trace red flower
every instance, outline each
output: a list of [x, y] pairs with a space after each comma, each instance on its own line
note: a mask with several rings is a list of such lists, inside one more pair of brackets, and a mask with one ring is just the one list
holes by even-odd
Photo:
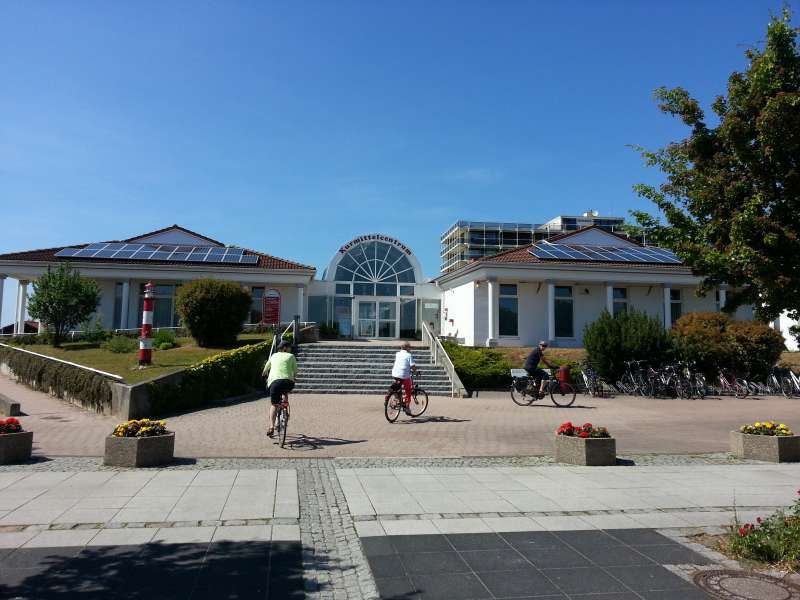
[[756, 520], [758, 524], [761, 524], [762, 523], [762, 519], [759, 517], [758, 516]]
[[585, 423], [583, 426], [584, 430], [585, 429], [591, 430], [593, 426], [592, 425], [591, 423]]
[[740, 537], [743, 537], [747, 535], [747, 531], [746, 527], [740, 527], [738, 532]]
[[583, 438], [587, 438], [589, 437], [589, 433], [585, 431], [581, 431], [579, 435], [579, 437]]

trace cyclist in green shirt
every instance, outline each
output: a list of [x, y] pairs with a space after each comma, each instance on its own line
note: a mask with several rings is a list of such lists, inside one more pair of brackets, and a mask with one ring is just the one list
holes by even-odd
[[291, 352], [291, 344], [285, 340], [280, 342], [277, 352], [270, 357], [263, 368], [262, 377], [268, 374], [267, 385], [271, 400], [269, 416], [269, 425], [267, 433], [269, 437], [273, 437], [276, 412], [276, 406], [282, 402], [285, 394], [287, 404], [286, 409], [288, 414], [288, 394], [293, 388], [295, 384], [294, 380], [297, 372], [297, 362], [295, 357]]

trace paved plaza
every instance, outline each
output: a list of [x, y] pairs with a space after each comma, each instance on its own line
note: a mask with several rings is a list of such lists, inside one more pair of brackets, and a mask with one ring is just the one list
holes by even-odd
[[[268, 400], [260, 399], [213, 407], [167, 418], [169, 429], [176, 431], [176, 455], [182, 457], [266, 457], [519, 456], [551, 454], [553, 432], [563, 421], [588, 422], [608, 427], [616, 438], [619, 455], [655, 453], [679, 454], [725, 452], [729, 449], [728, 433], [743, 423], [767, 419], [779, 420], [800, 428], [800, 400], [779, 397], [738, 399], [732, 398], [710, 398], [703, 400], [657, 400], [626, 396], [596, 399], [580, 394], [572, 408], [556, 408], [548, 399], [523, 408], [514, 404], [507, 393], [493, 392], [470, 398], [431, 397], [428, 410], [419, 420], [401, 416], [395, 425], [384, 419], [382, 397], [357, 395], [293, 395], [288, 449], [281, 449], [265, 436]], [[0, 375], [0, 392], [22, 403], [22, 426], [34, 432], [34, 453], [49, 456], [102, 456], [104, 439], [119, 421], [113, 417], [98, 415], [20, 385]]]
[[[503, 393], [484, 393], [473, 399], [433, 398], [424, 418], [389, 424], [383, 419], [381, 398], [362, 396], [294, 395], [289, 447], [281, 449], [264, 435], [265, 399], [215, 406], [167, 419], [176, 436], [176, 463], [161, 469], [123, 469], [102, 466], [103, 439], [118, 421], [34, 392], [0, 376], [0, 392], [22, 403], [24, 428], [34, 431], [34, 458], [29, 464], [0, 466], [0, 597], [23, 600], [125, 597], [173, 600], [238, 599], [389, 600], [543, 599], [578, 600], [691, 600], [709, 597], [692, 583], [692, 575], [703, 569], [736, 568], [740, 565], [694, 542], [694, 533], [720, 533], [737, 518], [746, 522], [790, 505], [797, 496], [800, 466], [737, 461], [728, 455], [728, 432], [744, 422], [767, 418], [800, 423], [800, 402], [778, 398], [760, 399], [654, 400], [625, 397], [598, 399], [579, 396], [575, 408], [559, 409], [547, 403], [519, 408]], [[621, 463], [613, 467], [579, 467], [554, 464], [551, 454], [553, 430], [564, 420], [608, 426], [617, 438]]]

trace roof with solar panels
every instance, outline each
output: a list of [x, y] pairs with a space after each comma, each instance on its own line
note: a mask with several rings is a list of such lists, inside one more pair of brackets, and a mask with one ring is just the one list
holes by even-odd
[[189, 264], [196, 266], [250, 268], [261, 270], [292, 270], [315, 271], [313, 267], [251, 250], [232, 246], [227, 246], [220, 242], [179, 226], [173, 225], [168, 227], [123, 240], [108, 241], [4, 254], [0, 254], [0, 260], [9, 260], [39, 262], [51, 262], [66, 261], [74, 263], [135, 264], [168, 265]]
[[689, 273], [689, 269], [683, 263], [672, 251], [654, 246], [646, 246], [626, 237], [606, 230], [596, 225], [565, 233], [528, 245], [485, 256], [470, 263], [453, 272], [442, 275], [435, 280], [440, 282], [456, 277], [460, 274], [483, 266], [522, 265], [550, 267], [561, 265], [567, 266], [602, 267], [620, 267], [638, 270], [663, 269]]

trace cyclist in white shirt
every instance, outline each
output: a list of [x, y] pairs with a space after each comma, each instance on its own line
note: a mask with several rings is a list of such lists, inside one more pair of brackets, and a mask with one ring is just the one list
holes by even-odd
[[412, 388], [412, 383], [411, 374], [417, 370], [414, 359], [410, 352], [411, 344], [407, 341], [402, 344], [401, 349], [395, 356], [395, 361], [392, 370], [392, 377], [397, 381], [402, 383], [404, 391], [404, 408], [406, 413], [408, 413], [408, 406], [411, 400]]

